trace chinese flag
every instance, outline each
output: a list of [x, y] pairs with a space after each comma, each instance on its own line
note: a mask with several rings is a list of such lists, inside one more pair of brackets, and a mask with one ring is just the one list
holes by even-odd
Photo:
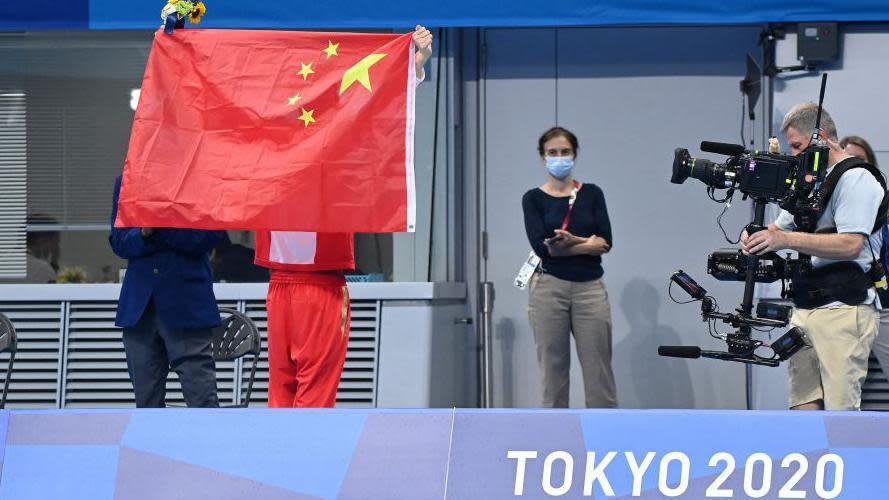
[[415, 207], [413, 145], [415, 75], [411, 35], [270, 31], [181, 29], [170, 35], [157, 31], [148, 61], [125, 164], [116, 227], [172, 227], [206, 229], [254, 229], [332, 232], [389, 232], [414, 231]]

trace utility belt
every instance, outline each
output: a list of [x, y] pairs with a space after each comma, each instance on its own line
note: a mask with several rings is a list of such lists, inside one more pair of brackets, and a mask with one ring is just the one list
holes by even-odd
[[869, 289], [874, 287], [874, 281], [861, 268], [856, 262], [845, 261], [830, 264], [809, 270], [804, 273], [800, 273], [793, 277], [789, 295], [796, 307], [804, 309], [811, 309], [823, 306], [833, 302], [840, 302], [850, 305], [860, 305], [867, 299]]

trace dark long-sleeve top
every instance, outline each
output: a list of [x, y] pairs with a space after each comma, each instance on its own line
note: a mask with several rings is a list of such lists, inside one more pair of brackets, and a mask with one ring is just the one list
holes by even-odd
[[115, 324], [120, 327], [132, 327], [139, 321], [149, 301], [153, 299], [158, 316], [168, 328], [198, 329], [216, 326], [220, 323], [219, 313], [213, 291], [213, 278], [208, 256], [210, 251], [224, 236], [224, 231], [160, 228], [145, 238], [141, 233], [141, 228], [114, 228], [122, 177], [118, 176], [115, 183], [111, 221], [110, 245], [116, 255], [129, 261], [122, 285]]
[[[568, 208], [569, 196], [555, 197], [545, 193], [539, 188], [534, 188], [525, 193], [522, 200], [526, 233], [531, 246], [541, 259], [541, 266], [544, 272], [565, 280], [579, 282], [595, 280], [603, 275], [602, 261], [601, 256], [585, 255], [577, 255], [561, 257], [551, 257], [543, 241], [553, 236], [555, 229], [560, 229]], [[602, 190], [597, 185], [584, 183], [578, 193], [567, 230], [575, 236], [586, 237], [594, 235], [602, 237], [613, 247], [612, 231]]]

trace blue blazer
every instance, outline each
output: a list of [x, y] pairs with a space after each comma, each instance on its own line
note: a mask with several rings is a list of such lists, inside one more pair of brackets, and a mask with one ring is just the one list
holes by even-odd
[[140, 228], [114, 228], [122, 179], [120, 175], [116, 178], [111, 219], [110, 244], [115, 254], [129, 261], [121, 290], [115, 324], [120, 327], [132, 327], [140, 320], [150, 300], [153, 299], [158, 316], [167, 328], [188, 329], [209, 328], [220, 324], [219, 312], [213, 290], [213, 278], [208, 256], [209, 252], [224, 235], [223, 231], [159, 228], [151, 236], [143, 237]]

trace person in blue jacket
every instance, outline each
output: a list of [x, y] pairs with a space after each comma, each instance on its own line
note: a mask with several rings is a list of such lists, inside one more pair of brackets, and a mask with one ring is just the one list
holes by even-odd
[[211, 329], [220, 324], [219, 312], [213, 290], [213, 278], [208, 256], [210, 251], [223, 237], [224, 231], [160, 228], [114, 228], [122, 178], [118, 176], [115, 183], [111, 221], [110, 243], [114, 253], [128, 262], [120, 294], [115, 324], [123, 329], [123, 340], [129, 374], [133, 384], [137, 407], [165, 407], [165, 379], [172, 368], [179, 376], [185, 401], [189, 407], [218, 407], [215, 367], [210, 344]]

